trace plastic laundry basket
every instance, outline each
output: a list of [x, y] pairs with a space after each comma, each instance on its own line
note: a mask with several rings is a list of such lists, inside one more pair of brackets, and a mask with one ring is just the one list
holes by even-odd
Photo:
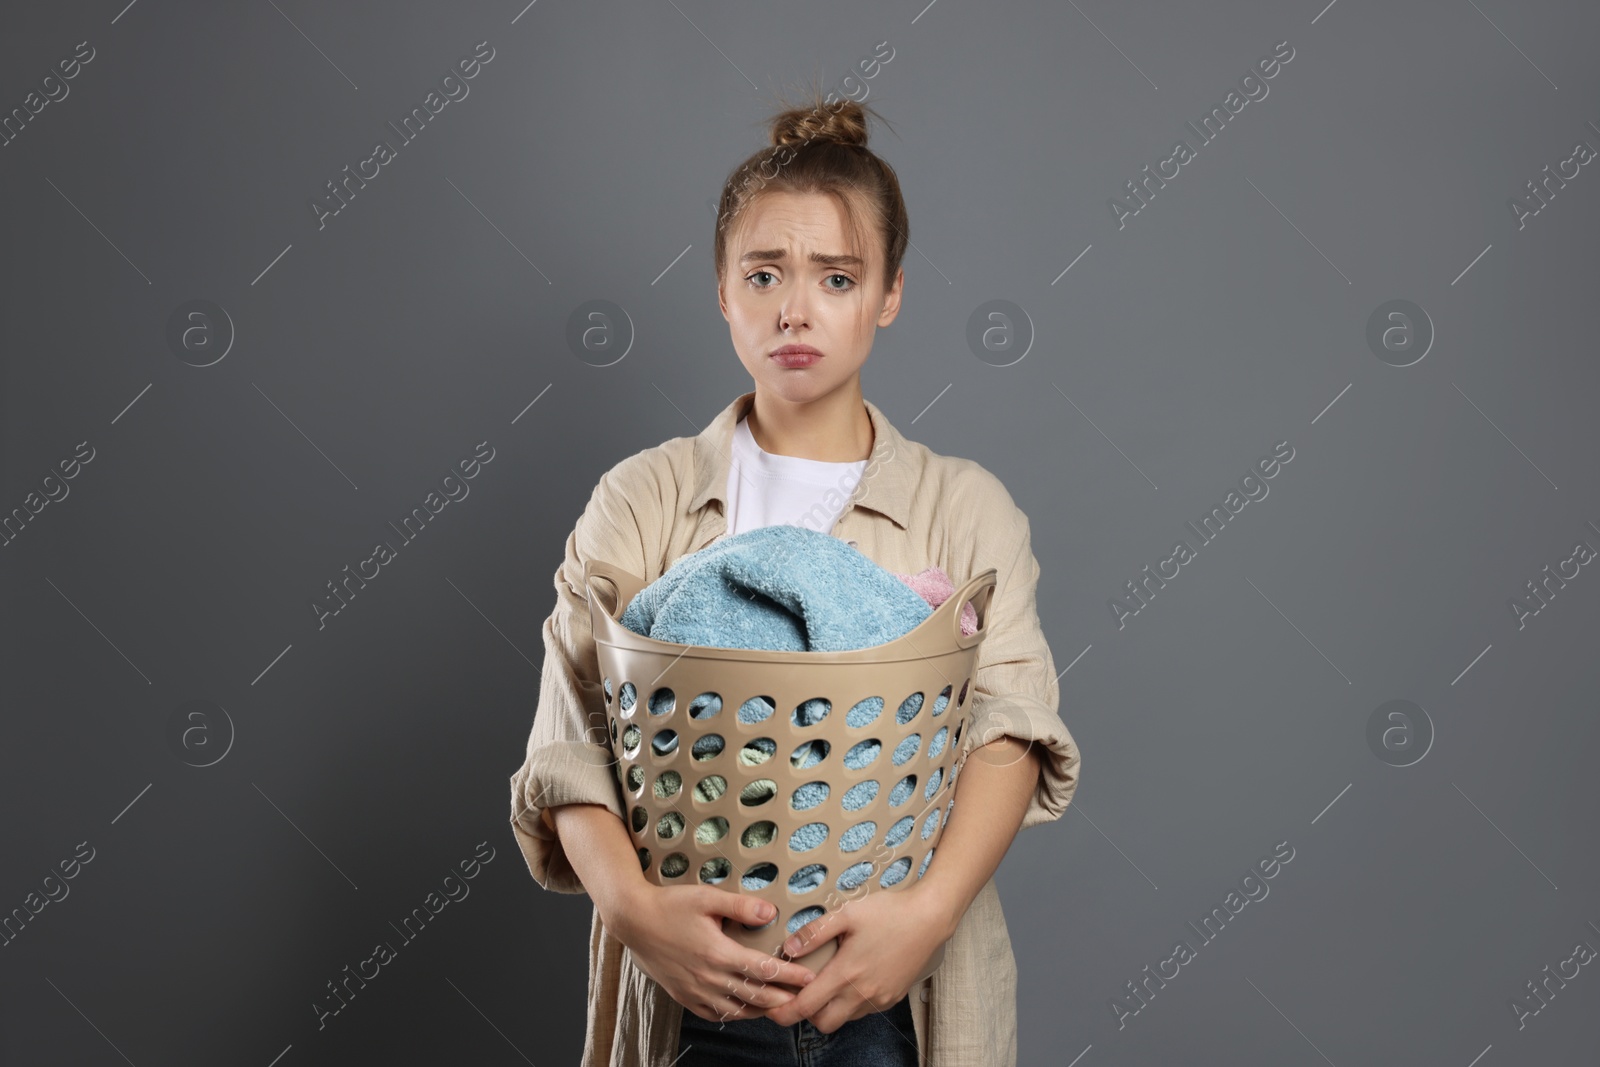
[[[951, 807], [978, 648], [988, 631], [988, 606], [997, 582], [992, 567], [968, 581], [908, 634], [873, 648], [838, 652], [760, 651], [685, 645], [639, 636], [618, 620], [645, 582], [606, 562], [588, 561], [584, 574], [606, 708], [608, 738], [627, 809], [627, 821], [647, 879], [658, 885], [705, 883], [769, 900], [778, 916], [759, 929], [725, 918], [724, 932], [744, 945], [776, 956], [792, 931], [866, 893], [894, 892], [912, 885], [928, 867]], [[773, 710], [759, 723], [741, 723], [738, 709], [758, 697]], [[832, 938], [801, 959], [813, 971], [837, 951]], [[972, 601], [980, 623], [972, 636], [960, 633], [960, 612]], [[797, 726], [796, 709], [826, 712], [813, 725]], [[877, 741], [877, 757], [859, 770], [846, 766], [870, 750]], [[933, 974], [944, 957], [941, 945], [917, 979]]]

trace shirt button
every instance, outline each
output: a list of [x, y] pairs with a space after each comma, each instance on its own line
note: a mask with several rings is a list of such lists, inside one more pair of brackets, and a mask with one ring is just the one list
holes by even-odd
[[929, 999], [929, 989], [925, 984], [924, 987], [920, 990], [919, 997], [922, 1003], [927, 1003]]
[[856, 547], [858, 543], [856, 540], [852, 539], [846, 541], [846, 544], [852, 547]]

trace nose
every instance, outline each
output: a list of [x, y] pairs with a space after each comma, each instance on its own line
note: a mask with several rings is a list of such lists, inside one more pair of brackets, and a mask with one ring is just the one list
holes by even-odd
[[780, 312], [780, 326], [782, 330], [798, 329], [805, 326], [809, 326], [809, 316], [803, 301], [797, 297], [789, 302], [787, 306]]

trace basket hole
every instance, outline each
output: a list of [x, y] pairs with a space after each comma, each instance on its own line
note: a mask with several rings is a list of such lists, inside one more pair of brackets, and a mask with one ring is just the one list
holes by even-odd
[[910, 869], [911, 861], [910, 857], [901, 857], [886, 868], [880, 879], [880, 886], [887, 888], [903, 880]]
[[618, 740], [618, 726], [617, 721], [614, 716], [610, 721], [610, 731], [613, 744]]
[[943, 777], [943, 768], [935, 768], [929, 778], [924, 790], [924, 799], [929, 802], [937, 792]]
[[939, 825], [941, 814], [941, 810], [936, 808], [930, 812], [924, 821], [921, 831], [921, 836], [923, 840], [929, 839], [937, 829]]
[[896, 847], [907, 839], [914, 824], [914, 818], [910, 816], [905, 816], [896, 821], [891, 827], [885, 836], [884, 845], [890, 848]]
[[772, 697], [768, 696], [754, 696], [745, 701], [738, 710], [738, 722], [749, 725], [761, 723], [770, 717], [774, 712], [776, 705]]
[[763, 820], [751, 824], [743, 832], [740, 839], [743, 846], [750, 849], [757, 849], [767, 846], [775, 839], [777, 832], [776, 824], [771, 821]]
[[631, 812], [631, 822], [632, 828], [635, 833], [640, 833], [644, 831], [648, 821], [648, 813], [643, 806], [635, 806]]
[[718, 816], [705, 820], [696, 828], [695, 837], [697, 843], [703, 845], [711, 845], [725, 837], [729, 830], [729, 824], [726, 818]]
[[777, 792], [777, 787], [775, 781], [768, 779], [758, 779], [748, 784], [740, 790], [739, 799], [741, 806], [754, 807], [767, 803]]
[[869, 844], [876, 833], [877, 823], [872, 820], [866, 820], [849, 828], [841, 836], [839, 847], [841, 852], [848, 853], [857, 851]]
[[847, 810], [857, 810], [864, 807], [876, 798], [880, 788], [880, 783], [876, 780], [869, 779], [860, 782], [850, 788], [844, 795], [841, 802], [843, 807]]
[[807, 769], [821, 762], [828, 754], [831, 748], [830, 743], [826, 740], [818, 739], [804, 742], [797, 747], [791, 756], [791, 765], [797, 769]]
[[793, 810], [800, 811], [808, 810], [819, 805], [829, 796], [830, 788], [826, 782], [816, 781], [799, 786], [791, 796], [791, 806]]
[[651, 696], [649, 704], [649, 711], [651, 715], [665, 715], [673, 711], [675, 707], [675, 695], [673, 690], [665, 686], [656, 690]]
[[689, 861], [686, 855], [676, 852], [669, 855], [662, 860], [660, 869], [663, 877], [670, 878], [676, 878], [681, 876], [689, 869]]
[[852, 865], [842, 872], [836, 882], [836, 887], [843, 891], [850, 891], [860, 886], [869, 878], [873, 870], [873, 863], [869, 861], [863, 861]]
[[676, 771], [668, 770], [658, 776], [654, 785], [654, 795], [660, 799], [667, 799], [676, 795], [681, 789], [682, 779], [680, 774]]
[[717, 800], [726, 790], [727, 784], [725, 778], [719, 775], [710, 775], [700, 780], [695, 787], [695, 799], [708, 803]]
[[881, 743], [877, 738], [858, 742], [845, 754], [844, 763], [847, 768], [854, 770], [864, 769], [876, 760], [881, 750]]
[[751, 867], [743, 876], [741, 880], [742, 887], [747, 890], [758, 891], [770, 885], [778, 877], [778, 869], [775, 864], [768, 862], [762, 862]]
[[936, 759], [942, 754], [949, 730], [949, 726], [941, 726], [931, 740], [928, 754], [930, 759]]
[[847, 726], [851, 728], [862, 728], [874, 722], [883, 710], [885, 703], [881, 696], [871, 696], [860, 701], [851, 708], [847, 714]]
[[643, 768], [637, 764], [630, 767], [627, 772], [626, 779], [629, 790], [636, 794], [643, 788], [645, 776]]
[[629, 758], [635, 756], [642, 740], [642, 732], [636, 724], [630, 724], [622, 730], [621, 742], [625, 753]]
[[920, 879], [927, 869], [936, 850], [936, 845], [935, 848], [931, 848], [924, 858], [918, 869], [917, 876]]
[[943, 714], [947, 709], [953, 687], [947, 684], [937, 696], [930, 713], [932, 717], [937, 717]]
[[720, 754], [724, 747], [724, 740], [719, 734], [706, 734], [695, 741], [692, 747], [692, 756], [697, 761], [709, 760]]
[[813, 822], [801, 826], [790, 835], [788, 846], [793, 852], [804, 852], [812, 850], [824, 843], [830, 830], [825, 823]]
[[968, 686], [971, 680], [969, 679], [964, 682], [957, 699], [957, 708], [964, 706], [968, 691]]
[[797, 870], [789, 879], [787, 883], [790, 893], [801, 894], [809, 892], [818, 888], [824, 883], [827, 873], [826, 867], [821, 864], [809, 864]]
[[652, 747], [656, 755], [665, 757], [675, 753], [678, 743], [676, 731], [669, 728], [658, 731], [652, 739]]
[[607, 676], [603, 678], [602, 686], [605, 701], [608, 705], [613, 699], [613, 693], [611, 677]]
[[747, 742], [742, 748], [739, 755], [739, 761], [742, 765], [752, 767], [761, 765], [771, 758], [776, 750], [776, 743], [772, 738], [760, 737]]
[[899, 725], [908, 724], [917, 714], [920, 710], [924, 699], [924, 694], [919, 691], [908, 696], [901, 704], [896, 713], [896, 720]]
[[891, 806], [899, 806], [907, 801], [916, 788], [917, 776], [913, 774], [907, 776], [898, 782], [891, 791], [889, 802]]
[[791, 723], [797, 727], [807, 727], [816, 725], [825, 719], [831, 708], [831, 701], [823, 697], [814, 697], [803, 702], [797, 706], [791, 714]]
[[955, 732], [952, 738], [952, 743], [959, 743], [963, 727], [964, 727], [964, 722], [958, 722], [956, 728]]
[[651, 860], [651, 855], [648, 849], [642, 848], [637, 849], [642, 871], [648, 871]]
[[[671, 811], [662, 816], [658, 821], [656, 827], [656, 833], [662, 840], [669, 840], [681, 834], [685, 826], [685, 820], [682, 814], [676, 811]], [[665, 860], [662, 866], [665, 870]]]
[[731, 865], [726, 858], [718, 857], [705, 861], [701, 866], [699, 872], [699, 879], [702, 883], [715, 885], [725, 880], [731, 873]]
[[920, 733], [912, 733], [904, 738], [895, 748], [892, 758], [894, 765], [899, 766], [916, 756], [920, 747], [921, 737]]
[[620, 690], [619, 705], [621, 713], [625, 716], [631, 715], [636, 702], [636, 689], [632, 682], [624, 682]]
[[704, 719], [713, 717], [721, 710], [722, 704], [721, 696], [713, 692], [705, 692], [694, 698], [689, 709], [690, 717], [694, 719]]
[[805, 908], [796, 913], [788, 922], [787, 927], [789, 933], [793, 934], [806, 925], [822, 916], [826, 912], [822, 907], [813, 905]]

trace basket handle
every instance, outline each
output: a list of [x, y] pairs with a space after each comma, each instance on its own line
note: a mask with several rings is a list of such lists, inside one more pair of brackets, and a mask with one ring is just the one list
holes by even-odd
[[597, 604], [608, 618], [616, 620], [622, 607], [620, 603], [623, 585], [618, 578], [626, 573], [615, 565], [601, 560], [591, 559], [584, 562], [584, 588], [591, 604]]
[[[950, 617], [955, 639], [961, 649], [969, 648], [976, 644], [986, 635], [989, 618], [989, 608], [997, 583], [997, 570], [990, 568], [969, 580], [949, 598], [954, 607]], [[964, 635], [961, 631], [961, 618], [965, 605], [969, 600], [973, 602], [978, 618], [978, 627], [972, 635]]]

